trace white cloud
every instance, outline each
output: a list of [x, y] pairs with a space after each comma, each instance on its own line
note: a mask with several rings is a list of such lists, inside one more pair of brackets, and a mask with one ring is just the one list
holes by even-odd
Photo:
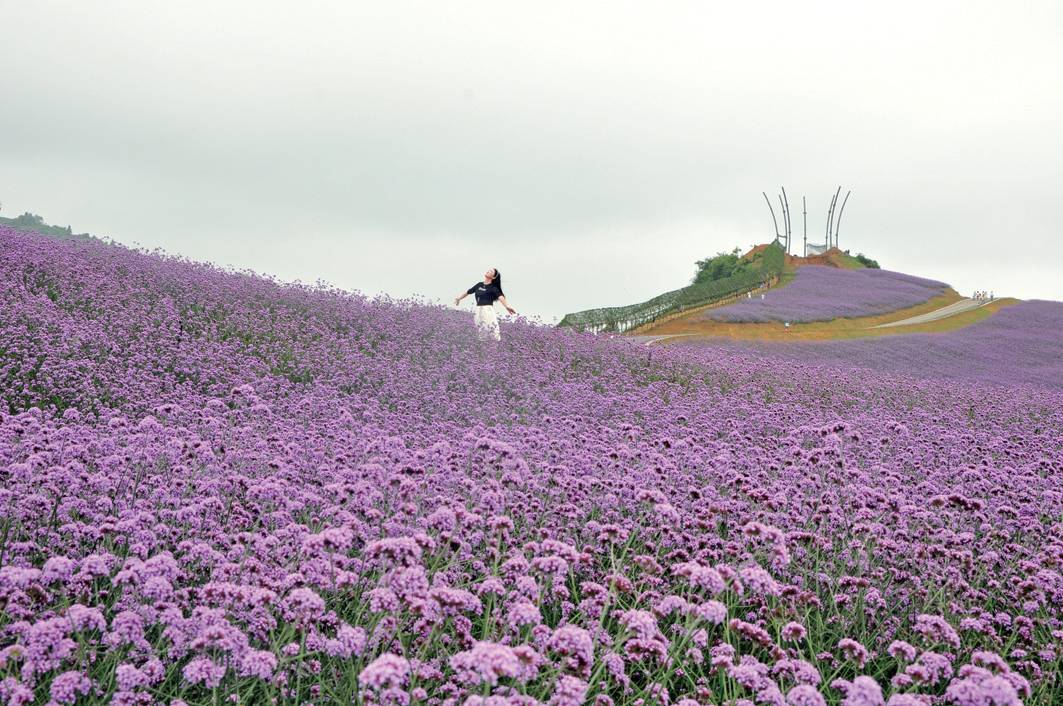
[[799, 231], [799, 196], [809, 196], [809, 231], [817, 235], [836, 184], [853, 189], [842, 230], [842, 246], [866, 252], [890, 268], [1019, 296], [1063, 299], [1063, 270], [1054, 256], [1059, 231], [1055, 212], [1063, 182], [1062, 6], [1050, 1], [1008, 6], [989, 2], [625, 3], [621, 2], [543, 3], [141, 3], [19, 3], [0, 8], [5, 40], [0, 46], [0, 195], [5, 211], [34, 210], [51, 221], [181, 253], [309, 281], [319, 276], [346, 287], [404, 295], [419, 292], [445, 301], [489, 262], [504, 270], [513, 303], [548, 320], [571, 309], [632, 301], [685, 283], [699, 257], [770, 238], [771, 223], [760, 193], [786, 185]]

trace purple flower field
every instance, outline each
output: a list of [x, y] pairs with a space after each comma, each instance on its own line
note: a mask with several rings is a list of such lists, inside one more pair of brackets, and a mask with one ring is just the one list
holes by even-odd
[[476, 341], [470, 315], [410, 301], [371, 300], [323, 287], [297, 286], [100, 243], [63, 242], [0, 229], [0, 702], [8, 704], [224, 704], [714, 705], [981, 706], [1058, 703], [1063, 619], [1063, 391], [1046, 387], [924, 381], [865, 370], [850, 375], [815, 366], [795, 377], [773, 361], [717, 347], [656, 349], [565, 330], [505, 322], [501, 344]]
[[[1003, 385], [1036, 385], [1063, 390], [1063, 303], [1032, 300], [1006, 307], [984, 320], [960, 329], [948, 332], [913, 334], [867, 339], [824, 341], [798, 341], [783, 343], [719, 340], [712, 343], [734, 350], [751, 350], [771, 358], [795, 361], [801, 365], [817, 365], [848, 369], [860, 368], [933, 379], [985, 382]], [[804, 374], [801, 368], [792, 368], [795, 374]]]
[[843, 317], [857, 317], [881, 314], [918, 305], [944, 292], [949, 286], [943, 283], [890, 271], [874, 269], [842, 269], [825, 266], [809, 265], [797, 268], [795, 279], [786, 286], [767, 292], [764, 299], [744, 299], [727, 306], [706, 311], [701, 317], [710, 320], [733, 323], [782, 321], [799, 322], [826, 321]]

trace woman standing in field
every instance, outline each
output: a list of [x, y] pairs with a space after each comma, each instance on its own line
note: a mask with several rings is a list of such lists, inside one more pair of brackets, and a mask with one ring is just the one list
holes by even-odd
[[479, 339], [484, 340], [489, 338], [498, 341], [500, 337], [499, 325], [493, 305], [496, 300], [501, 302], [510, 315], [516, 315], [516, 311], [509, 306], [501, 287], [501, 276], [496, 268], [490, 268], [485, 272], [483, 281], [475, 284], [462, 294], [454, 299], [457, 306], [466, 295], [474, 295], [477, 305], [474, 319]]

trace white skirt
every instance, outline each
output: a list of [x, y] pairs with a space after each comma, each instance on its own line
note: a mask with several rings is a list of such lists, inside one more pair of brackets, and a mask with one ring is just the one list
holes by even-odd
[[497, 341], [500, 340], [500, 333], [499, 326], [494, 306], [478, 306], [475, 307], [474, 320], [478, 338], [482, 340], [492, 339]]

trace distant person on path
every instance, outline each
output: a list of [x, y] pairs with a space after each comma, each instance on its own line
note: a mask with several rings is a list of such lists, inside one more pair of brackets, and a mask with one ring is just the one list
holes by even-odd
[[496, 268], [490, 268], [485, 272], [483, 281], [475, 284], [462, 294], [454, 299], [455, 305], [459, 305], [462, 299], [468, 295], [474, 295], [477, 304], [474, 318], [478, 339], [483, 340], [492, 339], [496, 341], [500, 340], [500, 330], [494, 307], [494, 302], [499, 300], [511, 316], [518, 314], [508, 303], [501, 287], [501, 276]]

